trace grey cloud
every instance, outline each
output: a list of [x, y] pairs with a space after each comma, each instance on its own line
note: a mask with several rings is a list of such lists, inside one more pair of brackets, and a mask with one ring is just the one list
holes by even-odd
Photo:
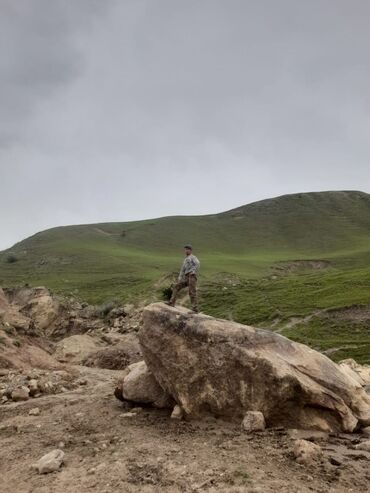
[[[370, 127], [370, 5], [367, 0], [258, 0], [146, 0], [68, 1], [26, 0], [15, 2], [0, 0], [0, 84], [0, 147], [0, 224], [5, 237], [0, 239], [0, 248], [37, 230], [57, 224], [136, 219], [170, 214], [215, 212], [265, 197], [301, 191], [352, 188], [370, 191], [370, 142], [368, 138]], [[186, 185], [189, 174], [192, 178], [191, 191]]]

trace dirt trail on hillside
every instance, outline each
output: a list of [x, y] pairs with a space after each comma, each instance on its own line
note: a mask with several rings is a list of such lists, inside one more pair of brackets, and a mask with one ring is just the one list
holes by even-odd
[[[0, 455], [1, 493], [81, 493], [95, 491], [102, 493], [125, 492], [129, 493], [162, 492], [208, 492], [263, 493], [268, 492], [291, 493], [320, 492], [325, 493], [368, 492], [370, 453], [355, 450], [356, 435], [342, 435], [321, 443], [324, 450], [324, 460], [312, 466], [303, 466], [296, 463], [292, 453], [292, 441], [287, 430], [268, 430], [251, 436], [241, 431], [239, 425], [215, 419], [207, 419], [200, 422], [170, 420], [168, 411], [143, 409], [133, 416], [125, 417], [127, 410], [112, 395], [116, 380], [123, 374], [119, 371], [74, 367], [88, 383], [75, 390], [56, 395], [49, 395], [21, 403], [10, 403], [0, 408]], [[61, 447], [65, 453], [65, 463], [60, 471], [41, 476], [31, 468], [32, 464], [49, 451]], [[40, 410], [40, 416], [32, 416], [27, 413], [37, 406]]]

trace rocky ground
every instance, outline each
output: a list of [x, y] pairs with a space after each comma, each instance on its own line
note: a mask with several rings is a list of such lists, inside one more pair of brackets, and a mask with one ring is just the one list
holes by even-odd
[[[127, 365], [141, 359], [136, 334], [140, 325], [140, 313], [129, 307], [91, 307], [56, 299], [45, 290], [31, 291], [27, 289], [0, 292], [0, 446], [0, 492], [32, 493], [137, 492], [279, 492], [283, 493], [306, 492], [368, 492], [370, 482], [370, 452], [365, 445], [370, 439], [365, 430], [360, 434], [331, 434], [278, 428], [249, 433], [242, 429], [241, 424], [205, 416], [201, 421], [171, 419], [171, 409], [154, 409], [150, 407], [134, 407], [115, 398], [113, 392], [117, 382], [121, 382]], [[47, 474], [41, 474], [34, 466], [43, 456], [57, 449], [61, 466]], [[296, 449], [298, 439], [305, 439], [304, 448], [316, 444], [313, 457], [302, 463]]]
[[[327, 436], [321, 433], [274, 429], [247, 435], [238, 424], [210, 418], [200, 421], [180, 421], [170, 419], [170, 411], [145, 408], [130, 410], [112, 396], [112, 390], [118, 377], [122, 375], [120, 371], [81, 367], [74, 367], [69, 370], [77, 381], [76, 387], [59, 394], [44, 395], [21, 402], [9, 402], [0, 408], [1, 418], [0, 431], [1, 443], [0, 456], [1, 492], [34, 493], [55, 493], [100, 491], [108, 493], [117, 491], [132, 492], [254, 492], [367, 492], [370, 479], [370, 452], [355, 448], [365, 438], [356, 434]], [[293, 445], [296, 438], [306, 438], [322, 447], [323, 456], [309, 464], [298, 464], [293, 455]], [[45, 454], [56, 448], [64, 452], [64, 463], [58, 471], [43, 475], [33, 469], [32, 465]]]

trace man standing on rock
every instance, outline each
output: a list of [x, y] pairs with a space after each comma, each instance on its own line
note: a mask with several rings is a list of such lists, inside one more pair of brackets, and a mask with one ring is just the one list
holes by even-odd
[[178, 282], [173, 286], [171, 299], [168, 304], [171, 306], [175, 306], [176, 301], [179, 291], [184, 288], [188, 287], [192, 308], [195, 313], [198, 313], [197, 290], [197, 275], [200, 267], [200, 263], [197, 257], [193, 255], [193, 251], [192, 246], [188, 244], [184, 246], [185, 254], [186, 255], [178, 278]]

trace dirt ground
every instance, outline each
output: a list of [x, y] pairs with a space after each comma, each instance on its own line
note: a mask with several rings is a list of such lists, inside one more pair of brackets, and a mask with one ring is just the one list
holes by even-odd
[[[117, 371], [78, 367], [81, 376], [87, 380], [87, 384], [69, 392], [41, 397], [20, 403], [9, 403], [0, 407], [0, 493], [81, 493], [95, 491], [100, 493], [127, 492], [217, 492], [254, 493], [277, 492], [281, 493], [308, 492], [368, 492], [370, 483], [370, 453], [355, 450], [353, 445], [360, 440], [356, 435], [333, 436], [321, 443], [325, 454], [321, 461], [310, 466], [299, 465], [294, 459], [292, 452], [293, 439], [289, 430], [268, 430], [252, 435], [244, 433], [238, 424], [209, 418], [199, 421], [177, 421], [169, 419], [170, 411], [143, 409], [133, 416], [125, 417], [127, 410], [113, 395], [115, 383], [121, 372]], [[60, 471], [41, 476], [30, 466], [42, 456], [55, 448], [63, 448], [66, 461]], [[32, 416], [27, 413], [37, 406], [40, 410], [40, 416]]]

